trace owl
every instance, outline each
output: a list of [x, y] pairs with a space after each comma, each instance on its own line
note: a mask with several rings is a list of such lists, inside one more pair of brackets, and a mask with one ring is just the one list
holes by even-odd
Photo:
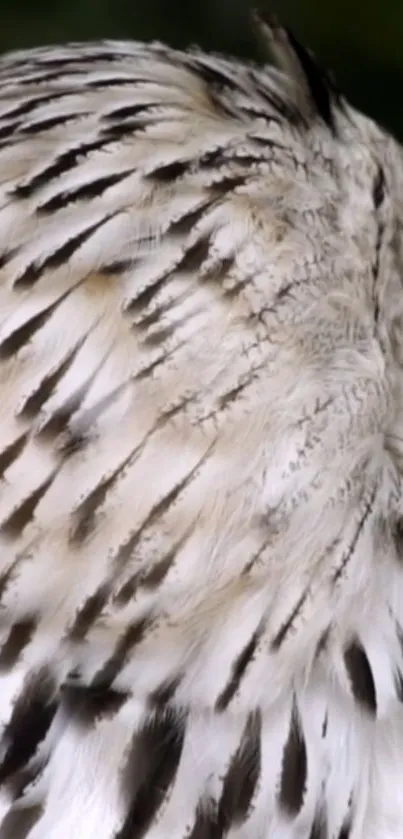
[[403, 151], [386, 131], [351, 107], [308, 50], [270, 16], [255, 15], [256, 30], [276, 64], [256, 66], [193, 50], [181, 53], [159, 43], [115, 42], [72, 44], [6, 54], [0, 61], [0, 839], [402, 839], [403, 826]]

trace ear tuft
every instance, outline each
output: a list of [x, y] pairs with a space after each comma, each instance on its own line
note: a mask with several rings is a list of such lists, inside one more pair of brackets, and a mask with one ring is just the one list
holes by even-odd
[[330, 74], [323, 70], [318, 64], [312, 52], [301, 45], [290, 30], [286, 27], [280, 24], [275, 14], [259, 8], [254, 10], [252, 14], [253, 24], [279, 69], [283, 70], [294, 82], [296, 89], [297, 105], [303, 117], [309, 122], [319, 116], [332, 132], [336, 133], [335, 114], [335, 106], [341, 107], [341, 97]]

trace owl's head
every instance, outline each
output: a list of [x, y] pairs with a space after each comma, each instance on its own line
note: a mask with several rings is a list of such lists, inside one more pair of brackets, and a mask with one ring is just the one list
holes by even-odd
[[[328, 279], [329, 301], [335, 301], [356, 313], [367, 335], [371, 332], [383, 355], [388, 380], [399, 405], [403, 402], [398, 394], [403, 387], [403, 249], [403, 149], [395, 138], [384, 128], [352, 107], [338, 88], [332, 76], [319, 66], [312, 52], [301, 45], [290, 30], [280, 24], [274, 16], [261, 11], [254, 13], [256, 31], [280, 70], [285, 101], [289, 98], [295, 108], [295, 128], [308, 154], [310, 192], [306, 199], [306, 210], [314, 199], [314, 185], [326, 221], [323, 225], [322, 251], [334, 266], [338, 278], [336, 291], [331, 275]], [[391, 413], [391, 426], [395, 421], [395, 413], [400, 414], [398, 407]], [[289, 126], [293, 132], [292, 117]]]

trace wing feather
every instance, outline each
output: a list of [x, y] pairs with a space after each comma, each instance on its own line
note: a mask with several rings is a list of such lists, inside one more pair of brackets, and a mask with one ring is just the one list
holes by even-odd
[[[0, 62], [0, 610], [1, 725], [0, 778], [5, 792], [0, 839], [138, 839], [222, 839], [285, 839], [323, 837], [367, 836], [368, 812], [374, 820], [373, 839], [384, 839], [392, 806], [388, 787], [376, 779], [380, 764], [397, 790], [401, 761], [388, 737], [402, 731], [398, 674], [403, 672], [400, 626], [403, 584], [393, 521], [400, 516], [401, 476], [385, 442], [396, 408], [392, 350], [377, 330], [374, 296], [381, 301], [387, 264], [384, 210], [370, 204], [380, 164], [385, 167], [390, 209], [397, 149], [375, 125], [350, 109], [289, 34], [270, 21], [263, 30], [294, 77], [196, 52], [180, 53], [159, 45], [111, 42], [40, 49], [3, 56]], [[379, 303], [383, 335], [390, 333], [389, 309]]]

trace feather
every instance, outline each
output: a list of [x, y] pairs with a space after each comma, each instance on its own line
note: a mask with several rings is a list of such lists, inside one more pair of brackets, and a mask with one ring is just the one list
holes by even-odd
[[403, 765], [402, 362], [403, 171], [401, 147], [382, 128], [353, 109], [291, 33], [267, 16], [256, 17], [261, 37], [275, 55], [280, 69], [243, 64], [195, 50], [181, 53], [158, 43], [112, 42], [64, 45], [6, 54], [0, 64], [0, 839], [380, 839], [403, 837]]

